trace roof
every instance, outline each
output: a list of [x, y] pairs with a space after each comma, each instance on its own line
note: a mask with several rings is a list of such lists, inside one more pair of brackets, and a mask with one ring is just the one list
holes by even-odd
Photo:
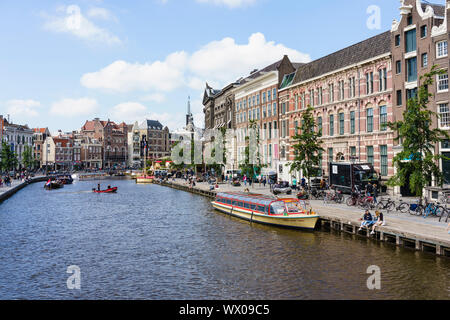
[[424, 2], [422, 2], [421, 7], [422, 5], [422, 10], [425, 11], [427, 6], [429, 6], [433, 8], [435, 15], [442, 17], [446, 16], [445, 15], [445, 5], [428, 3]]
[[333, 71], [338, 70], [363, 61], [391, 52], [391, 32], [388, 31], [353, 45], [311, 62], [303, 65], [298, 68], [293, 81], [292, 84], [299, 83], [322, 75]]
[[163, 125], [157, 120], [146, 120], [147, 124], [147, 127], [150, 129], [156, 129], [161, 130], [163, 129]]

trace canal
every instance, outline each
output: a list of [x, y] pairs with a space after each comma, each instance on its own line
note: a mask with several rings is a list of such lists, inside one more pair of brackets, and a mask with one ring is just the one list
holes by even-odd
[[[208, 198], [156, 185], [137, 185], [131, 180], [100, 181], [105, 188], [107, 184], [120, 187], [118, 194], [94, 194], [90, 191], [98, 182], [77, 182], [60, 190], [45, 191], [42, 183], [31, 185], [0, 205], [0, 299], [245, 299], [450, 299], [450, 259], [410, 250], [347, 235], [319, 231], [311, 232], [294, 231], [252, 224], [213, 211]], [[381, 273], [381, 290], [368, 290], [366, 282], [370, 275], [366, 273], [368, 266], [379, 266]], [[77, 265], [81, 272], [81, 290], [67, 289], [67, 267]]]

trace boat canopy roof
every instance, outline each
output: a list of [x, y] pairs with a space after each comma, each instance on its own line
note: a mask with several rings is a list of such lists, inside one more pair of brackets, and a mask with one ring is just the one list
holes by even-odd
[[279, 201], [279, 199], [275, 198], [271, 198], [271, 197], [258, 194], [252, 194], [230, 193], [217, 193], [217, 197], [221, 197], [230, 199], [238, 201], [242, 201], [249, 202], [256, 204], [267, 206], [274, 202]]

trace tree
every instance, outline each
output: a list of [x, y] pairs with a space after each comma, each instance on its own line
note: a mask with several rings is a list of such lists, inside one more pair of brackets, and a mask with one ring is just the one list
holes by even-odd
[[6, 171], [8, 171], [17, 167], [18, 163], [17, 155], [12, 151], [10, 145], [5, 141], [2, 142], [2, 147], [0, 155], [1, 161], [0, 159], [0, 164], [1, 170]]
[[293, 138], [296, 143], [293, 145], [295, 157], [290, 167], [290, 172], [302, 170], [304, 177], [307, 177], [308, 181], [308, 186], [310, 186], [310, 177], [317, 175], [317, 167], [319, 166], [321, 154], [324, 150], [321, 146], [323, 142], [320, 138], [322, 134], [320, 131], [316, 131], [316, 124], [313, 115], [313, 108], [309, 105], [307, 109], [302, 115], [302, 122], [299, 133], [298, 131]]
[[30, 169], [34, 164], [35, 163], [33, 153], [32, 147], [28, 146], [24, 146], [24, 151], [22, 155], [23, 161], [22, 161], [24, 166], [26, 169]]
[[429, 101], [432, 96], [428, 91], [428, 87], [433, 85], [435, 76], [443, 73], [434, 65], [430, 72], [420, 77], [421, 83], [417, 96], [408, 100], [406, 109], [403, 113], [403, 120], [388, 124], [390, 128], [396, 131], [398, 135], [395, 139], [401, 143], [403, 150], [394, 157], [393, 162], [397, 169], [396, 174], [388, 180], [388, 185], [393, 186], [404, 186], [409, 181], [410, 191], [417, 196], [422, 196], [423, 188], [430, 185], [434, 178], [437, 185], [442, 185], [443, 181], [443, 173], [439, 170], [438, 161], [441, 159], [447, 159], [443, 155], [435, 154], [435, 145], [445, 139], [449, 139], [449, 135], [444, 131], [438, 128], [431, 129], [432, 121], [439, 116], [428, 108]]
[[[246, 144], [244, 162], [239, 166], [242, 172], [242, 174], [248, 177], [254, 178], [261, 173], [261, 169], [265, 167], [262, 163], [260, 154], [259, 150], [260, 138], [260, 134], [258, 125], [255, 120], [251, 120], [249, 128], [251, 133], [255, 134], [254, 141], [256, 145], [251, 145], [250, 137], [248, 136], [245, 137]], [[253, 159], [252, 155], [256, 151], [256, 159]], [[257, 160], [255, 164], [253, 160]]]

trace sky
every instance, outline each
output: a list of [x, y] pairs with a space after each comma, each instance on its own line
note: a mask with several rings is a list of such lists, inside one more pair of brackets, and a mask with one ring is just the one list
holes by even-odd
[[[237, 79], [248, 75], [251, 70], [262, 68], [281, 59], [286, 53], [293, 62], [308, 62], [388, 30], [394, 18], [399, 19], [399, 0], [319, 0], [315, 1], [289, 0], [73, 0], [66, 1], [36, 0], [0, 0], [0, 115], [9, 116], [12, 122], [33, 127], [48, 127], [51, 132], [79, 130], [85, 121], [98, 117], [105, 120], [130, 123], [148, 118], [158, 120], [172, 131], [184, 125], [188, 96], [191, 100], [191, 106], [196, 124], [203, 127], [202, 97], [206, 81], [215, 88], [220, 88]], [[435, 4], [445, 0], [434, 0]]]

